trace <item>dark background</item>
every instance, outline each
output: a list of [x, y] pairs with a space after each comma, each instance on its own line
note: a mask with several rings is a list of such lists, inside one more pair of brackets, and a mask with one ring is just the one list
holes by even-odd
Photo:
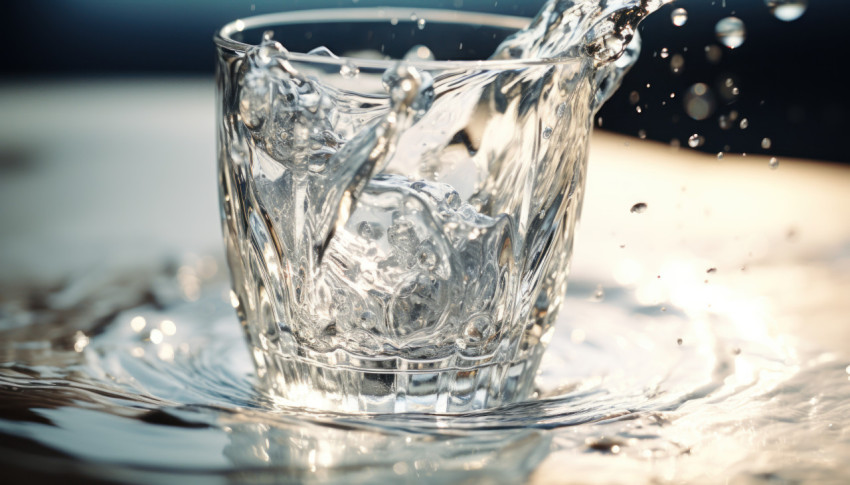
[[[641, 25], [643, 45], [641, 56], [617, 93], [599, 112], [604, 129], [688, 147], [688, 138], [695, 133], [705, 139], [699, 150], [801, 157], [850, 163], [850, 155], [844, 146], [850, 113], [846, 81], [843, 73], [848, 60], [847, 21], [850, 17], [850, 2], [830, 0], [809, 0], [806, 12], [796, 21], [784, 22], [773, 16], [763, 0], [680, 0], [659, 10]], [[35, 80], [113, 76], [212, 76], [214, 52], [211, 40], [214, 30], [230, 20], [255, 14], [303, 8], [387, 5], [452, 8], [531, 16], [539, 10], [543, 0], [433, 0], [429, 1], [369, 0], [181, 0], [22, 0], [4, 3], [4, 29], [0, 30], [0, 38], [5, 46], [0, 78], [5, 83]], [[697, 82], [707, 84], [715, 96], [716, 107], [711, 117], [701, 121], [691, 119], [681, 104], [686, 90]], [[736, 49], [721, 47], [713, 31], [717, 21], [730, 15], [738, 16], [746, 25], [746, 41]], [[688, 10], [688, 23], [678, 28], [671, 21], [671, 11], [679, 6]], [[706, 57], [706, 46], [720, 46], [720, 59], [713, 62]], [[720, 116], [734, 117], [739, 116], [726, 130], [717, 122]], [[677, 73], [671, 69], [671, 61], [677, 53], [684, 63]], [[731, 78], [739, 94], [732, 97], [725, 85]], [[770, 138], [770, 149], [762, 148], [762, 139]], [[740, 120], [746, 118], [749, 126], [742, 130]], [[659, 54], [666, 46], [669, 54], [665, 59]]]

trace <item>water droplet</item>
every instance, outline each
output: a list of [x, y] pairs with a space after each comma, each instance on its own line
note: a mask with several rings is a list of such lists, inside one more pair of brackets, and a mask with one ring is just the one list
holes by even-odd
[[353, 61], [348, 60], [341, 66], [339, 71], [341, 76], [347, 79], [352, 79], [358, 76], [360, 71], [358, 66], [352, 62]]
[[647, 135], [646, 131], [644, 129], [640, 129], [639, 131], [638, 129], [638, 137], [641, 139], [646, 139]]
[[736, 17], [731, 16], [720, 20], [715, 27], [716, 36], [720, 43], [728, 48], [733, 49], [742, 45], [746, 37], [746, 31], [743, 21]]
[[705, 140], [703, 136], [696, 134], [692, 134], [688, 139], [688, 146], [692, 148], [696, 148], [703, 145], [703, 144]]
[[390, 19], [390, 24], [394, 26], [398, 24], [399, 20], [398, 18], [394, 17]]
[[274, 36], [274, 31], [272, 30], [267, 30], [262, 33], [262, 41], [265, 42], [271, 42]]
[[671, 19], [674, 26], [680, 27], [684, 25], [688, 19], [688, 15], [687, 11], [683, 8], [677, 8], [672, 11], [671, 15]]
[[766, 150], [771, 148], [772, 144], [772, 142], [770, 138], [764, 137], [761, 142], [761, 147]]
[[[433, 100], [433, 97], [428, 99], [424, 96], [418, 94], [424, 83], [427, 86], [431, 78], [425, 79], [423, 76], [427, 77], [427, 72], [424, 73], [412, 66], [402, 62], [390, 68], [382, 75], [382, 82], [383, 86], [387, 91], [393, 104], [397, 104], [406, 105], [416, 110], [425, 109], [429, 107], [424, 105]], [[419, 104], [423, 106], [413, 106]], [[431, 92], [433, 95], [433, 88]]]
[[805, 12], [807, 8], [808, 2], [807, 0], [765, 0], [765, 3], [773, 15], [778, 19], [787, 22], [793, 21], [801, 17]]
[[632, 105], [634, 105], [638, 103], [640, 99], [640, 94], [636, 91], [632, 91], [629, 95], [629, 100]]
[[695, 83], [685, 92], [683, 105], [686, 113], [693, 119], [700, 121], [709, 118], [714, 112], [716, 104], [714, 94], [705, 83]]
[[677, 73], [683, 68], [684, 64], [684, 57], [680, 54], [676, 54], [672, 56], [670, 63], [670, 67], [673, 73]]
[[591, 301], [598, 302], [602, 301], [604, 299], [605, 295], [604, 290], [601, 284], [597, 285], [596, 289], [591, 299]]
[[426, 25], [426, 21], [424, 18], [420, 18], [417, 22], [417, 26], [419, 30], [424, 30], [424, 29]]
[[647, 209], [647, 204], [643, 202], [640, 202], [633, 205], [630, 210], [631, 213], [639, 213], [637, 214], [644, 213]]
[[677, 345], [681, 346], [683, 344], [683, 340], [682, 338], [678, 338], [677, 341]]
[[717, 158], [718, 160], [722, 160], [724, 156], [724, 154], [722, 151], [717, 153]]
[[662, 59], [666, 59], [669, 55], [669, 51], [668, 48], [664, 47], [665, 48], [662, 48], [660, 52], [660, 56]]
[[769, 160], [768, 164], [771, 169], [777, 169], [779, 165], [779, 160], [775, 157], [771, 157]]
[[75, 351], [79, 353], [83, 352], [83, 351], [88, 345], [90, 341], [89, 337], [85, 335], [82, 331], [77, 331], [74, 336], [74, 342], [73, 346]]
[[434, 60], [435, 58], [433, 53], [427, 46], [421, 45], [416, 45], [407, 51], [408, 52], [404, 55], [403, 59], [409, 61], [413, 61]]
[[543, 130], [542, 135], [542, 136], [544, 139], [548, 139], [551, 137], [553, 130], [551, 127], [547, 127]]
[[740, 122], [739, 125], [740, 129], [747, 129], [749, 125], [748, 119], [747, 118], [743, 118]]
[[715, 64], [719, 63], [722, 57], [722, 49], [715, 45], [711, 45], [705, 47], [706, 58], [710, 63]]
[[717, 269], [714, 267], [712, 267], [708, 269], [707, 268], [706, 273], [710, 274], [713, 274], [717, 272]]

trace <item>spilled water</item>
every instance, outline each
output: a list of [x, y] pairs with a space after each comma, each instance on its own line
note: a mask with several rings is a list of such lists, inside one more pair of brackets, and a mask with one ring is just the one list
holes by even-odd
[[826, 355], [808, 357], [783, 341], [734, 324], [719, 314], [692, 317], [672, 308], [665, 311], [636, 304], [626, 288], [610, 288], [588, 299], [592, 286], [577, 280], [565, 303], [570, 311], [560, 318], [531, 400], [489, 411], [454, 415], [358, 415], [325, 413], [275, 406], [259, 385], [233, 309], [230, 291], [220, 274], [211, 276], [200, 266], [186, 266], [108, 275], [55, 288], [5, 292], [0, 317], [0, 462], [18, 473], [42, 473], [45, 462], [56, 472], [142, 483], [198, 477], [240, 481], [372, 482], [390, 478], [433, 483], [474, 478], [489, 483], [515, 483], [530, 479], [559, 483], [566, 475], [580, 481], [710, 480], [718, 475], [754, 482], [837, 477], [849, 473], [846, 462], [833, 460], [850, 450], [847, 415], [850, 392], [843, 363]]

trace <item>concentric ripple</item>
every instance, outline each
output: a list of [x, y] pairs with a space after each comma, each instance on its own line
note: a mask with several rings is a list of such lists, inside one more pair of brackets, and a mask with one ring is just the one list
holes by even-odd
[[[261, 481], [286, 473], [302, 481], [343, 482], [405, 477], [430, 483], [478, 476], [494, 483], [511, 483], [548, 476], [566, 466], [582, 468], [591, 463], [605, 464], [615, 475], [637, 468], [646, 480], [666, 472], [695, 479], [712, 471], [699, 465], [683, 472], [679, 460], [733, 444], [744, 457], [768, 448], [764, 444], [741, 448], [742, 436], [776, 433], [777, 415], [795, 429], [829, 421], [846, 422], [847, 399], [819, 400], [815, 411], [788, 405], [799, 395], [847, 383], [841, 364], [825, 355], [804, 362], [789, 346], [748, 333], [719, 315], [690, 316], [678, 311], [632, 304], [625, 288], [609, 290], [604, 301], [569, 296], [537, 382], [535, 399], [488, 411], [454, 415], [369, 415], [335, 414], [279, 405], [259, 389], [240, 327], [230, 303], [229, 290], [221, 281], [204, 283], [197, 301], [137, 299], [96, 326], [82, 326], [82, 315], [49, 321], [56, 311], [32, 310], [32, 323], [12, 328], [9, 311], [4, 316], [3, 364], [0, 368], [0, 428], [5, 442], [30, 444], [12, 454], [16, 466], [36, 468], [47, 459], [73, 464], [74, 474], [114, 476], [123, 481], [140, 482], [190, 475], [249, 476]], [[51, 328], [51, 340], [37, 341], [38, 321]], [[579, 295], [592, 286], [576, 280], [573, 294]], [[734, 466], [739, 460], [725, 460], [721, 466]]]

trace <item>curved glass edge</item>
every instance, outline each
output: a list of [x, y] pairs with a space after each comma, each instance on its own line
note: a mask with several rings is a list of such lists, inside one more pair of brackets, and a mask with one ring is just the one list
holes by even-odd
[[[311, 22], [362, 22], [398, 19], [407, 19], [414, 15], [427, 21], [456, 24], [478, 24], [520, 30], [526, 28], [533, 19], [522, 17], [483, 13], [435, 9], [413, 9], [389, 7], [371, 7], [367, 8], [344, 8], [300, 10], [255, 16], [236, 20], [225, 25], [214, 36], [214, 42], [221, 48], [241, 55], [253, 45], [231, 39], [233, 34], [244, 30], [281, 25]], [[451, 68], [474, 69], [513, 69], [528, 66], [560, 64], [576, 60], [561, 58], [536, 59], [479, 60], [469, 61], [404, 61], [409, 64], [421, 69], [442, 69]], [[395, 59], [383, 60], [342, 57], [330, 57], [291, 52], [287, 55], [290, 60], [317, 64], [340, 65], [353, 61], [361, 68], [386, 70], [400, 61]]]

